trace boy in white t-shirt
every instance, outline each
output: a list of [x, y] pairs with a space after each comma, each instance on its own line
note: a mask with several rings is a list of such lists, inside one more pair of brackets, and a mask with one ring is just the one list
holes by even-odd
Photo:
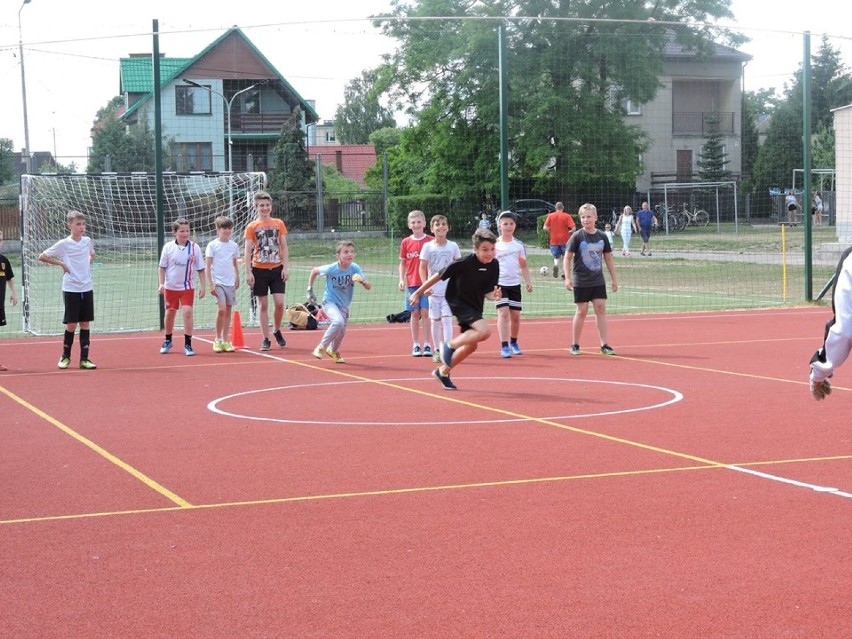
[[236, 291], [240, 285], [239, 271], [237, 265], [240, 252], [239, 246], [231, 238], [234, 225], [233, 220], [226, 216], [218, 216], [215, 221], [218, 236], [208, 244], [205, 251], [207, 280], [210, 291], [218, 306], [216, 321], [216, 337], [213, 344], [213, 352], [234, 352], [234, 348], [229, 339], [231, 320], [231, 311], [236, 300]]
[[184, 332], [184, 355], [194, 356], [195, 352], [192, 346], [193, 318], [193, 306], [195, 294], [195, 273], [199, 273], [199, 300], [205, 296], [204, 258], [200, 247], [190, 239], [190, 225], [187, 219], [178, 219], [173, 223], [172, 228], [175, 240], [164, 245], [159, 262], [159, 293], [164, 296], [165, 306], [165, 338], [159, 353], [166, 354], [172, 349], [172, 337], [177, 311], [181, 310]]
[[[442, 271], [454, 261], [461, 259], [460, 249], [456, 243], [447, 239], [449, 228], [448, 219], [442, 215], [434, 215], [430, 221], [430, 227], [434, 239], [424, 245], [420, 254], [420, 278], [423, 283], [433, 275]], [[453, 316], [445, 297], [447, 282], [439, 280], [427, 293], [428, 297], [432, 342], [435, 346], [433, 361], [441, 362], [441, 351], [444, 344], [449, 342], [453, 334], [452, 320]]]
[[38, 256], [40, 262], [61, 267], [64, 271], [62, 287], [64, 302], [64, 313], [63, 322], [66, 326], [63, 339], [63, 352], [57, 367], [66, 370], [69, 366], [76, 327], [80, 324], [80, 368], [92, 370], [98, 367], [89, 359], [90, 337], [90, 324], [94, 319], [93, 282], [91, 267], [95, 254], [91, 238], [85, 236], [86, 228], [86, 219], [83, 213], [76, 211], [69, 211], [66, 216], [66, 224], [71, 236], [57, 242]]
[[497, 220], [500, 236], [495, 245], [495, 258], [499, 263], [499, 286], [502, 293], [496, 304], [499, 336], [501, 341], [501, 357], [508, 358], [522, 354], [518, 340], [522, 307], [521, 300], [521, 280], [523, 279], [527, 293], [531, 293], [533, 288], [527, 263], [524, 244], [513, 237], [518, 220], [512, 211], [502, 211]]

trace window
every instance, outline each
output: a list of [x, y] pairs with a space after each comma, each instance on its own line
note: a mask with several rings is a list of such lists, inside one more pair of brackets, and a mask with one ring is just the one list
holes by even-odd
[[641, 106], [633, 102], [633, 100], [627, 98], [622, 101], [622, 105], [627, 115], [641, 115]]
[[212, 144], [208, 142], [197, 142], [195, 143], [181, 143], [176, 146], [175, 160], [176, 164], [176, 170], [181, 172], [190, 171], [213, 171], [212, 152]]
[[334, 129], [330, 129], [325, 131], [325, 142], [328, 143], [332, 143], [336, 141]]
[[613, 86], [614, 87], [610, 87], [609, 96], [609, 107], [611, 110], [615, 110], [617, 106], [621, 108], [625, 115], [641, 115], [641, 105], [634, 102], [631, 98], [623, 97], [621, 89]]
[[211, 115], [211, 91], [206, 89], [192, 86], [183, 86], [179, 85], [175, 87], [176, 93], [176, 115]]

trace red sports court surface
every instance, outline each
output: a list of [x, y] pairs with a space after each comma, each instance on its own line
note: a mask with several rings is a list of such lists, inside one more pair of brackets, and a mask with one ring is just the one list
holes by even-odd
[[496, 335], [453, 374], [460, 391], [447, 393], [430, 374], [434, 363], [411, 357], [408, 325], [352, 326], [343, 346], [344, 366], [311, 357], [319, 332], [287, 332], [288, 348], [260, 354], [258, 333], [246, 334], [250, 350], [213, 355], [207, 334], [196, 335], [196, 358], [159, 354], [160, 335], [95, 336], [91, 352], [98, 371], [58, 370], [59, 338], [0, 341], [2, 434], [0, 637], [661, 637], [852, 638], [852, 368], [839, 370], [831, 397], [818, 404], [807, 391], [807, 364], [830, 312], [823, 308], [652, 316], [611, 316], [610, 332], [618, 357], [599, 356], [594, 322], [585, 326], [582, 357], [569, 356], [570, 319], [523, 321], [521, 338], [524, 356], [502, 360]]

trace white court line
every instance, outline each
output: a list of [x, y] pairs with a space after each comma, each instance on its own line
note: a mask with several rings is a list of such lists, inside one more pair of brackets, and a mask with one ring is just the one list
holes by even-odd
[[817, 485], [786, 478], [739, 466], [733, 465], [727, 465], [726, 468], [736, 471], [756, 476], [762, 478], [799, 487], [805, 488], [822, 493], [830, 493], [841, 497], [852, 498], [852, 494], [841, 490], [837, 488]]
[[[669, 395], [669, 399], [652, 404], [636, 406], [622, 409], [575, 414], [533, 417], [529, 419], [517, 418], [488, 419], [461, 421], [457, 420], [447, 421], [362, 421], [291, 419], [280, 417], [254, 416], [228, 411], [219, 407], [220, 402], [263, 393], [357, 384], [368, 384], [373, 382], [392, 383], [415, 381], [434, 384], [434, 380], [424, 377], [406, 378], [325, 382], [306, 384], [298, 384], [245, 391], [221, 397], [210, 401], [207, 405], [208, 410], [221, 415], [240, 419], [288, 424], [297, 424], [331, 426], [436, 426], [509, 423], [530, 421], [530, 419], [550, 421], [606, 416], [633, 413], [660, 408], [679, 402], [684, 398], [681, 393], [667, 388], [645, 384], [594, 379], [559, 378], [547, 377], [470, 377], [458, 378], [462, 381], [493, 381], [522, 380], [526, 382], [563, 382], [583, 384], [595, 384], [648, 389]], [[268, 357], [267, 353], [260, 353]]]
[[[308, 385], [297, 385], [248, 391], [219, 398], [208, 403], [207, 408], [213, 412], [239, 419], [320, 425], [357, 425], [378, 426], [427, 425], [422, 422], [341, 422], [290, 420], [249, 416], [234, 414], [218, 409], [217, 403], [231, 398], [258, 393], [311, 386], [329, 386], [370, 382], [347, 381], [345, 382], [331, 382]], [[670, 393], [674, 396], [667, 401], [658, 404], [624, 410], [572, 415], [532, 418], [553, 421], [560, 419], [573, 419], [643, 411], [660, 408], [683, 400], [683, 395], [675, 390], [651, 385], [601, 380], [583, 380], [560, 378], [558, 381], [576, 381], [589, 383], [610, 384], [652, 389]], [[807, 483], [736, 465], [724, 464], [724, 468], [763, 479], [801, 488], [805, 488], [818, 493], [828, 493], [839, 497], [852, 498], [852, 494], [838, 488]], [[529, 421], [518, 418], [511, 419], [494, 419], [460, 422], [429, 422], [428, 425], [475, 424]], [[554, 381], [554, 378], [529, 378], [479, 377], [465, 379], [490, 380], [521, 379], [533, 381]], [[287, 360], [271, 353], [248, 351], [260, 356], [280, 361]], [[375, 381], [391, 382], [423, 380], [419, 377], [382, 380]], [[725, 314], [726, 318], [733, 314]]]

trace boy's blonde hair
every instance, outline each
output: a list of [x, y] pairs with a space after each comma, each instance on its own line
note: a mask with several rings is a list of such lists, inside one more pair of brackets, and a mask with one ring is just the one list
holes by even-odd
[[354, 242], [350, 240], [339, 240], [336, 245], [336, 255], [339, 255], [344, 248], [348, 247], [355, 248]]
[[584, 203], [578, 210], [578, 214], [582, 214], [583, 212], [587, 211], [597, 216], [597, 211], [596, 206], [590, 203]]
[[254, 202], [256, 203], [260, 200], [268, 200], [272, 203], [272, 197], [268, 192], [264, 191], [257, 191], [254, 196]]
[[446, 222], [449, 226], [448, 220], [446, 216], [439, 214], [435, 214], [437, 215], [433, 215], [430, 221], [430, 228], [434, 227], [437, 223]]
[[74, 210], [70, 210], [66, 215], [66, 223], [69, 224], [77, 220], [81, 219], [86, 222], [86, 216], [82, 212]]
[[222, 228], [226, 229], [233, 228], [234, 224], [233, 220], [229, 216], [220, 215], [215, 220], [215, 225], [217, 229]]
[[408, 218], [409, 223], [412, 219], [416, 219], [418, 218], [422, 219], [425, 223], [426, 220], [424, 212], [419, 210], [413, 210], [408, 214]]

